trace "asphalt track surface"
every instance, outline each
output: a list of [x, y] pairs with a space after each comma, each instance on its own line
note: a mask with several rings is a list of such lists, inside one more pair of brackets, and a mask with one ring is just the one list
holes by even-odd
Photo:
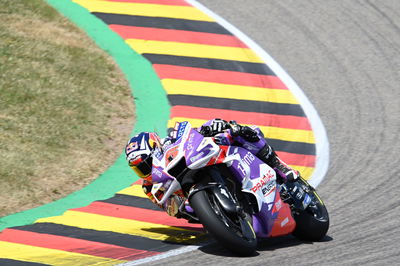
[[286, 0], [282, 1], [262, 0], [243, 1], [233, 0], [199, 1], [237, 27], [267, 51], [289, 74], [303, 90], [318, 111], [327, 131], [330, 144], [330, 164], [328, 173], [318, 189], [330, 212], [331, 226], [325, 241], [317, 243], [303, 243], [291, 237], [271, 239], [260, 243], [257, 256], [247, 258], [239, 258], [214, 245], [191, 252], [150, 263], [156, 265], [362, 265], [398, 265], [400, 258], [400, 164], [399, 156], [400, 144], [399, 134], [400, 126], [400, 87], [400, 1], [394, 0], [366, 1], [306, 1]]

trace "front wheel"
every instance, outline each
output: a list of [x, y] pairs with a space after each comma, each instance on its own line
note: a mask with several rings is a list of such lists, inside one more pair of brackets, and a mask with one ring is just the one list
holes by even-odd
[[[226, 213], [220, 205], [213, 193], [204, 190], [200, 190], [190, 197], [190, 204], [200, 221], [208, 232], [214, 237], [226, 248], [239, 255], [246, 256], [252, 255], [255, 252], [257, 244], [256, 236], [250, 223], [249, 219], [243, 218], [238, 214], [234, 215]], [[249, 217], [246, 213], [247, 218]]]
[[302, 179], [298, 181], [304, 186], [308, 188], [308, 194], [311, 199], [310, 203], [305, 210], [299, 211], [295, 211], [293, 215], [296, 222], [296, 227], [293, 233], [293, 235], [302, 240], [311, 241], [318, 241], [322, 240], [325, 236], [329, 228], [329, 217], [328, 212], [323, 202], [318, 195], [314, 188], [309, 185], [307, 181]]

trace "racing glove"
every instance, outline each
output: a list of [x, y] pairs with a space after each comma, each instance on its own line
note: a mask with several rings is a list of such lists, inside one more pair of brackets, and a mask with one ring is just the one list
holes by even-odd
[[256, 142], [260, 140], [260, 138], [258, 135], [257, 131], [253, 130], [251, 127], [245, 126], [240, 125], [235, 122], [237, 121], [231, 121], [229, 122], [232, 134], [232, 136], [239, 136], [246, 140], [247, 141], [252, 142]]
[[213, 120], [210, 125], [202, 126], [200, 130], [200, 132], [203, 136], [210, 137], [222, 132], [226, 129], [229, 129], [230, 127], [229, 123], [226, 121], [219, 118], [217, 118]]

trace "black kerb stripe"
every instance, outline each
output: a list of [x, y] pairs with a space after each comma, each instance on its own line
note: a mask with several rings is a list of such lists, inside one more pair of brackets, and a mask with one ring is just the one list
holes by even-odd
[[44, 264], [31, 262], [23, 261], [8, 259], [4, 259], [0, 258], [0, 265], [9, 266], [37, 266], [47, 265], [49, 264]]
[[167, 95], [171, 105], [173, 106], [178, 105], [198, 107], [207, 108], [211, 108], [222, 109], [246, 112], [253, 112], [270, 114], [283, 115], [297, 116], [301, 117], [305, 117], [304, 112], [300, 105], [294, 104], [287, 104], [266, 102], [231, 99], [200, 96], [184, 95]]
[[232, 60], [214, 59], [208, 58], [190, 57], [169, 55], [155, 54], [145, 54], [141, 54], [153, 64], [164, 64], [181, 66], [202, 68], [219, 70], [234, 71], [238, 72], [247, 73], [276, 76], [275, 74], [266, 64], [260, 63], [256, 63], [237, 61]]
[[159, 211], [163, 211], [162, 209], [153, 203], [150, 199], [127, 195], [121, 194], [117, 194], [113, 197], [105, 200], [101, 200], [98, 202], [102, 202], [120, 205], [134, 207]]
[[[300, 142], [293, 142], [267, 138], [267, 142], [275, 149], [273, 150], [279, 151], [298, 154], [309, 155], [315, 155], [315, 144], [306, 143]], [[266, 134], [266, 138], [269, 135], [267, 134]]]
[[35, 223], [35, 224], [17, 227], [13, 227], [13, 229], [53, 235], [62, 236], [85, 240], [115, 245], [128, 248], [151, 251], [162, 252], [177, 248], [185, 245], [170, 243], [165, 241], [155, 240], [137, 236], [123, 234], [107, 231], [100, 231], [89, 229], [84, 229], [76, 227], [50, 223]]
[[102, 20], [107, 24], [113, 24], [130, 26], [147, 27], [166, 29], [184, 30], [189, 31], [211, 33], [228, 35], [232, 35], [229, 31], [217, 23], [213, 22], [178, 19], [170, 18], [156, 17], [136, 16], [130, 15], [114, 14], [93, 12], [92, 14], [96, 16]]

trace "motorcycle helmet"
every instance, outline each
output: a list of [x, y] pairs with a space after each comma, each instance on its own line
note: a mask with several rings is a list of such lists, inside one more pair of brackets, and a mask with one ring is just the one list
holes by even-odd
[[156, 133], [143, 132], [131, 138], [125, 148], [126, 158], [130, 166], [140, 178], [146, 178], [150, 177], [152, 169], [152, 154], [156, 146], [160, 147], [160, 139]]

